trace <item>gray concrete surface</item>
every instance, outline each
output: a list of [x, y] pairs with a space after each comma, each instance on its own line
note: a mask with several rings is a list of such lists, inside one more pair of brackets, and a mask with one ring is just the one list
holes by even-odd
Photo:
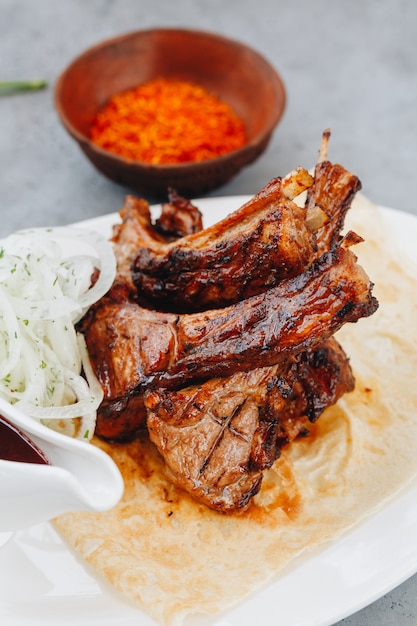
[[[377, 203], [417, 214], [416, 186], [417, 154], [417, 4], [414, 0], [295, 0], [165, 0], [0, 0], [0, 80], [44, 78], [50, 83], [47, 89], [37, 93], [0, 97], [0, 237], [20, 227], [61, 224], [118, 211], [127, 191], [104, 178], [90, 165], [60, 125], [53, 105], [53, 86], [57, 77], [70, 60], [86, 48], [105, 38], [128, 31], [156, 26], [196, 27], [217, 32], [244, 41], [265, 55], [279, 70], [286, 85], [288, 100], [285, 114], [266, 153], [229, 183], [211, 194], [215, 196], [254, 193], [275, 175], [285, 174], [297, 165], [314, 165], [322, 129], [332, 128], [330, 156], [355, 172], [362, 180], [364, 193]], [[414, 577], [367, 608], [341, 622], [346, 626], [407, 626], [417, 623], [417, 577]]]

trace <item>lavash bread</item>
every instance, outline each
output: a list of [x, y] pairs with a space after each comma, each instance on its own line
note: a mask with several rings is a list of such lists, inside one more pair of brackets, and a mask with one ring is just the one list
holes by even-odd
[[265, 475], [262, 488], [244, 515], [221, 515], [196, 502], [166, 480], [161, 459], [146, 437], [126, 445], [113, 445], [99, 441], [94, 443], [107, 451], [119, 465], [125, 481], [125, 492], [122, 500], [113, 510], [103, 513], [70, 513], [55, 520], [56, 527], [73, 548], [102, 576], [126, 597], [135, 601], [160, 624], [178, 626], [189, 613], [212, 613], [226, 609], [275, 577], [290, 560], [325, 541], [336, 539], [341, 533], [379, 509], [417, 474], [417, 385], [411, 383], [417, 370], [417, 273], [412, 263], [404, 258], [381, 221], [380, 211], [362, 196], [357, 196], [346, 224], [366, 239], [354, 249], [375, 285], [374, 293], [381, 303], [379, 309], [372, 317], [344, 327], [336, 336], [350, 358], [356, 381], [355, 391], [344, 396], [335, 407], [330, 407], [312, 428], [310, 437], [293, 443]]

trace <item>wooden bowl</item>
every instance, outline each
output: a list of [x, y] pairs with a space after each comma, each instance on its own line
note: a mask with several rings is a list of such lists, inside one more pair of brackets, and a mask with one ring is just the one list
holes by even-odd
[[[87, 157], [99, 171], [114, 181], [127, 186], [139, 193], [162, 199], [166, 198], [168, 186], [189, 197], [195, 197], [223, 185], [243, 168], [252, 162], [264, 151], [285, 109], [285, 90], [279, 74], [261, 55], [241, 43], [215, 34], [184, 29], [167, 29], [163, 28], [129, 33], [101, 43], [81, 54], [63, 72], [55, 85], [55, 105], [62, 123], [72, 137], [76, 140]], [[123, 158], [96, 146], [89, 139], [90, 126], [97, 111], [104, 106], [111, 96], [157, 77], [162, 77], [197, 83], [229, 104], [245, 123], [248, 140], [243, 147], [223, 156], [203, 161], [169, 165], [155, 165]]]

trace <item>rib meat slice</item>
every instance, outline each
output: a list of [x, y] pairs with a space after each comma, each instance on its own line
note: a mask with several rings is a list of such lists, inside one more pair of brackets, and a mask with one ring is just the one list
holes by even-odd
[[[379, 304], [372, 294], [372, 284], [364, 271], [356, 262], [356, 256], [349, 250], [340, 245], [327, 252], [299, 276], [285, 281], [263, 293], [222, 309], [190, 314], [164, 313], [146, 309], [128, 300], [128, 287], [116, 286], [96, 305], [91, 308], [79, 327], [84, 332], [91, 361], [104, 391], [104, 397], [97, 424], [97, 434], [106, 438], [121, 439], [131, 436], [143, 422], [144, 412], [140, 399], [146, 389], [154, 388], [179, 388], [194, 381], [229, 375], [240, 371], [277, 364], [292, 356], [313, 347], [332, 335], [344, 324], [372, 314]], [[134, 409], [118, 419], [119, 414], [124, 412], [133, 401]]]
[[226, 512], [242, 509], [259, 490], [263, 471], [271, 466], [278, 457], [281, 449], [298, 436], [307, 434], [309, 423], [316, 420], [326, 407], [334, 403], [346, 392], [353, 391], [354, 381], [348, 360], [339, 344], [332, 338], [308, 352], [304, 352], [278, 365], [238, 373], [228, 378], [212, 379], [198, 386], [192, 386], [178, 391], [158, 390], [145, 393], [145, 405], [148, 411], [148, 428], [151, 440], [155, 443], [164, 459], [168, 476], [173, 482], [210, 507]]
[[137, 248], [132, 270], [139, 302], [172, 311], [184, 312], [222, 307], [259, 293], [281, 280], [300, 274], [312, 261], [316, 251], [316, 239], [309, 226], [306, 208], [297, 206], [292, 200], [314, 182], [306, 170], [299, 168], [284, 178], [276, 178], [242, 207], [219, 222], [197, 233], [168, 244], [143, 242]]
[[[221, 222], [192, 236], [164, 245], [137, 247], [137, 255], [133, 264], [133, 278], [140, 302], [180, 311], [200, 310], [225, 306], [259, 293], [283, 279], [297, 275], [338, 241], [346, 214], [356, 193], [362, 187], [359, 179], [340, 165], [325, 160], [317, 162], [313, 184], [308, 190], [308, 200], [305, 207], [299, 208], [291, 201], [292, 195], [310, 183], [303, 169], [293, 172], [285, 179], [275, 179], [239, 210]], [[325, 224], [314, 228], [312, 218], [318, 207], [326, 217]], [[300, 170], [305, 180], [299, 187], [293, 184], [300, 176]], [[292, 186], [288, 189], [288, 181], [292, 181]], [[319, 213], [319, 220], [324, 217]]]

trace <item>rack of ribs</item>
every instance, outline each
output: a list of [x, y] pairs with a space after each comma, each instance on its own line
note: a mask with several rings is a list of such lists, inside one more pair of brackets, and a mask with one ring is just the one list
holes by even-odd
[[276, 287], [227, 307], [198, 313], [182, 314], [167, 313], [145, 308], [129, 300], [123, 286], [116, 287], [87, 313], [81, 324], [92, 364], [104, 391], [104, 400], [99, 412], [97, 434], [112, 439], [129, 438], [143, 422], [142, 396], [145, 390], [152, 388], [177, 388], [196, 380], [205, 380], [211, 377], [228, 376], [238, 371], [247, 371], [253, 368], [279, 363], [324, 341], [347, 323], [370, 315], [377, 309], [377, 301], [372, 295], [372, 284], [352, 252], [340, 245], [327, 252], [297, 277], [280, 282]]
[[[118, 266], [117, 277], [109, 293], [90, 309], [78, 327], [84, 333], [92, 365], [105, 393], [98, 414], [96, 434], [104, 439], [122, 441], [131, 439], [146, 426], [166, 462], [167, 470], [174, 482], [208, 505], [223, 512], [245, 507], [260, 487], [263, 471], [273, 463], [282, 447], [302, 435], [324, 409], [353, 388], [353, 377], [347, 357], [332, 336], [345, 324], [373, 314], [379, 305], [372, 293], [372, 283], [350, 248], [361, 239], [352, 232], [342, 237], [343, 219], [361, 182], [341, 166], [330, 163], [326, 157], [328, 136], [324, 133], [321, 153], [312, 178], [302, 167], [282, 179], [274, 179], [249, 202], [213, 227], [202, 228], [197, 208], [172, 193], [158, 223], [153, 223], [147, 202], [129, 197], [121, 212], [122, 222], [114, 228], [113, 238]], [[203, 436], [206, 440], [205, 455], [193, 459], [193, 452]], [[293, 201], [302, 190], [308, 194], [304, 206]], [[258, 259], [249, 258], [248, 251], [255, 252]], [[143, 276], [148, 276], [148, 289], [144, 287]], [[244, 266], [245, 281], [238, 272]], [[215, 271], [208, 272], [210, 262]]]

